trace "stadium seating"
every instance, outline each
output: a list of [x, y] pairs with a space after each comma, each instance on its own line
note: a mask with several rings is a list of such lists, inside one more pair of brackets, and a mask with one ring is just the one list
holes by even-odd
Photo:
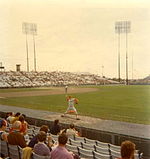
[[26, 72], [22, 71], [22, 72], [9, 71], [7, 72], [0, 72], [0, 88], [9, 88], [28, 87], [32, 87], [51, 86], [55, 86], [74, 85], [86, 85], [93, 84], [91, 85], [103, 84], [105, 80], [105, 84], [114, 84], [118, 83], [118, 82], [104, 78], [101, 77], [97, 75], [91, 74], [81, 74], [66, 72], [61, 72], [56, 71], [50, 72], [42, 71], [44, 72]]
[[1, 153], [3, 157], [8, 157], [9, 152], [8, 151], [8, 145], [6, 141], [0, 140], [0, 147]]
[[[120, 151], [121, 146], [118, 146], [108, 143], [103, 142], [96, 140], [89, 139], [85, 137], [80, 137], [76, 136], [73, 140], [73, 138], [69, 138], [67, 145], [66, 143], [66, 148], [70, 151], [74, 152], [76, 154], [81, 155], [79, 156], [83, 158], [98, 159], [113, 159], [117, 158], [121, 156]], [[22, 155], [22, 148], [21, 148], [18, 146], [8, 144], [4, 141], [1, 141], [0, 139], [1, 153], [6, 157], [10, 156], [13, 159], [20, 159], [20, 158]], [[32, 137], [36, 135], [40, 128], [36, 126], [29, 125], [28, 133], [28, 137], [29, 136], [28, 140], [32, 139], [30, 137]], [[135, 157], [135, 159], [141, 159], [143, 154], [136, 150], [134, 155]], [[41, 156], [39, 156], [33, 153], [33, 159], [48, 159]], [[58, 135], [54, 135], [50, 134], [55, 144], [58, 140]], [[7, 131], [9, 131], [9, 127], [8, 127]], [[12, 125], [8, 125], [10, 126]]]
[[36, 154], [33, 152], [32, 153], [32, 159], [50, 159], [50, 156], [40, 156]]

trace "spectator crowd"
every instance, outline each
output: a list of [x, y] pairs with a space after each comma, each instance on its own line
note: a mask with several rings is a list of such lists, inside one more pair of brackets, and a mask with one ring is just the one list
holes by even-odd
[[0, 88], [9, 88], [28, 87], [32, 87], [51, 86], [56, 86], [75, 85], [94, 85], [113, 84], [117, 84], [118, 82], [102, 77], [98, 76], [99, 75], [89, 74], [84, 73], [80, 74], [67, 72], [59, 72], [55, 71], [51, 72], [43, 71], [45, 72], [20, 72], [11, 71], [7, 72], [0, 72]]
[[54, 120], [53, 124], [51, 126], [45, 125], [38, 127], [33, 125], [29, 125], [26, 119], [25, 115], [18, 112], [15, 114], [12, 112], [8, 112], [5, 119], [0, 118], [0, 145], [2, 142], [6, 142], [9, 148], [8, 150], [13, 146], [17, 146], [20, 154], [21, 158], [16, 156], [14, 158], [15, 152], [11, 157], [11, 153], [3, 153], [6, 151], [0, 151], [0, 158], [10, 157], [11, 159], [32, 159], [36, 158], [45, 157], [44, 159], [72, 159], [87, 158], [96, 159], [100, 158], [112, 159], [116, 158], [121, 159], [141, 159], [142, 154], [137, 151], [134, 143], [130, 141], [126, 141], [122, 142], [121, 146], [111, 145], [113, 144], [105, 143], [101, 142], [82, 137], [81, 136], [80, 132], [76, 130], [75, 126], [72, 122], [69, 127], [63, 130], [58, 119]]

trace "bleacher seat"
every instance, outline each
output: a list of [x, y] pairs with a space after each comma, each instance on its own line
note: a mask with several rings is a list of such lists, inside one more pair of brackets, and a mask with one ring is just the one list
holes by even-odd
[[50, 156], [42, 156], [38, 155], [33, 152], [32, 155], [32, 159], [50, 159]]
[[81, 158], [93, 159], [93, 151], [91, 150], [84, 149], [80, 147], [76, 147], [78, 148], [78, 153]]

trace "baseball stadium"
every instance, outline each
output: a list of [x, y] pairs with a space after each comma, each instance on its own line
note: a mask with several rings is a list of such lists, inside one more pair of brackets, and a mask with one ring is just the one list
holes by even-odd
[[149, 2], [143, 0], [139, 0], [138, 3], [133, 0], [122, 2], [118, 0], [110, 0], [109, 2], [101, 0], [23, 0], [6, 0], [0, 2], [0, 112], [0, 159], [150, 159], [150, 75], [149, 71], [150, 65], [149, 61], [150, 57], [149, 51], [150, 47], [148, 41], [150, 33], [150, 13]]
[[[0, 106], [1, 117], [5, 117], [6, 113], [11, 112], [20, 112], [27, 116], [27, 121], [32, 125], [40, 127], [41, 125], [46, 123], [50, 127], [55, 119], [59, 119], [62, 128], [67, 128], [70, 123], [74, 123], [80, 133], [80, 137], [89, 139], [94, 141], [98, 141], [119, 146], [125, 139], [133, 141], [135, 142], [141, 155], [147, 158], [149, 154], [149, 147], [145, 147], [145, 145], [149, 144], [149, 130], [150, 120], [149, 116], [150, 112], [149, 105], [149, 93], [150, 85], [124, 85], [119, 83], [96, 75], [86, 74], [78, 74], [67, 72], [31, 72], [11, 71], [9, 72], [1, 72]], [[69, 95], [79, 100], [78, 104], [75, 104], [78, 114], [79, 120], [77, 120], [73, 114], [68, 114], [64, 117], [60, 116], [67, 110], [67, 104], [66, 98]], [[67, 92], [65, 87], [67, 84]], [[140, 146], [142, 142], [143, 147]]]

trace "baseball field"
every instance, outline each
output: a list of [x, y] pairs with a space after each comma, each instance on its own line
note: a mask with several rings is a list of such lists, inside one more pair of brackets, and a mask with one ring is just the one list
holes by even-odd
[[[79, 103], [76, 106], [77, 112], [78, 110], [79, 115], [88, 116], [104, 119], [111, 120], [124, 121], [133, 123], [150, 124], [150, 86], [146, 85], [124, 86], [125, 85], [120, 86], [92, 86], [72, 87], [68, 87], [68, 92], [67, 94], [79, 99]], [[0, 104], [5, 105], [23, 107], [41, 110], [47, 110], [53, 112], [59, 112], [64, 113], [67, 107], [66, 96], [64, 87], [43, 87], [41, 88], [22, 88], [4, 89], [0, 89]]]

